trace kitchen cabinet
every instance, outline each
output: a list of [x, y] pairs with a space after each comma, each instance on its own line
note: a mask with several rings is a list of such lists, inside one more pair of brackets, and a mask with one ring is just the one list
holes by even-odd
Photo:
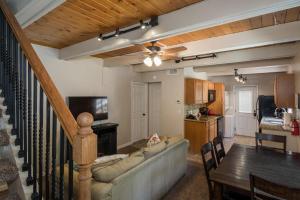
[[294, 108], [295, 106], [295, 83], [294, 74], [279, 74], [281, 75], [276, 75], [274, 83], [274, 98], [276, 106], [282, 108]]
[[208, 102], [208, 81], [204, 81], [199, 79], [192, 79], [188, 78], [186, 79], [185, 80], [185, 104], [189, 105], [196, 104], [203, 104]]
[[214, 116], [213, 119], [207, 120], [185, 120], [185, 138], [190, 141], [189, 151], [190, 153], [195, 154], [199, 154], [202, 146], [210, 141], [214, 141], [213, 140], [217, 135], [217, 120]]
[[212, 120], [208, 122], [209, 139], [209, 141], [213, 141], [213, 140], [217, 135], [217, 120]]
[[214, 87], [216, 91], [216, 97], [215, 101], [209, 104], [208, 107], [211, 113], [213, 113], [215, 115], [219, 115], [223, 116], [225, 113], [225, 87], [223, 83], [214, 83]]
[[214, 90], [215, 89], [214, 84], [213, 82], [208, 81], [208, 90]]

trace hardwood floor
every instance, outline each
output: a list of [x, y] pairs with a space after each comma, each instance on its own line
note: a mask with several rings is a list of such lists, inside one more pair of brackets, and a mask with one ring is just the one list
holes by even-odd
[[[185, 199], [194, 200], [208, 200], [209, 198], [208, 189], [204, 169], [202, 163], [202, 159], [200, 153], [192, 155], [190, 153], [187, 158], [188, 160], [187, 174], [181, 179], [178, 182], [165, 196], [162, 200], [187, 200]], [[233, 138], [224, 138], [224, 146], [227, 153], [234, 143], [246, 145], [255, 146], [255, 142], [254, 138], [250, 137], [240, 136], [236, 136]]]

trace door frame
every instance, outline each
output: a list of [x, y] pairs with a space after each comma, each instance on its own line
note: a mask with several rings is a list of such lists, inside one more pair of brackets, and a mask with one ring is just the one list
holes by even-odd
[[[131, 122], [130, 141], [131, 139], [130, 143], [133, 143], [137, 141], [134, 138], [133, 130], [134, 124], [134, 119], [133, 121], [134, 114], [133, 110], [134, 106], [133, 95], [134, 95], [133, 91], [133, 87], [136, 85], [140, 84], [141, 85], [146, 86], [146, 93], [147, 95], [145, 99], [146, 103], [145, 101], [146, 112], [147, 118], [148, 118], [148, 94], [149, 96], [148, 91], [148, 84], [144, 82], [132, 81], [131, 84], [131, 114], [130, 118]], [[146, 120], [147, 124], [146, 122], [146, 128], [145, 128], [147, 133], [146, 136], [148, 135], [148, 122], [149, 124], [148, 120], [150, 119], [148, 119]]]
[[[159, 98], [160, 106], [159, 121], [161, 122], [161, 109], [162, 103], [161, 99], [162, 95], [161, 90], [162, 92], [162, 82], [160, 81], [156, 81], [158, 82], [150, 82], [146, 83], [148, 84], [148, 103], [147, 101], [148, 105], [148, 136], [150, 136], [150, 85], [153, 84], [160, 84], [160, 100]], [[160, 132], [157, 134], [160, 134], [161, 130], [161, 124], [160, 122], [159, 124], [159, 128]]]
[[[237, 95], [237, 90], [238, 88], [249, 87], [255, 87], [256, 89], [256, 93], [258, 98], [259, 92], [258, 85], [234, 85], [233, 88], [233, 92], [234, 96], [233, 101], [234, 99], [234, 119], [235, 117], [234, 122], [234, 135], [237, 135], [237, 128], [236, 124], [237, 114], [236, 116], [237, 110], [237, 101], [236, 103]], [[256, 132], [257, 131], [258, 131], [259, 126], [257, 122]], [[256, 102], [254, 99], [253, 106], [254, 104], [254, 110], [255, 108]]]

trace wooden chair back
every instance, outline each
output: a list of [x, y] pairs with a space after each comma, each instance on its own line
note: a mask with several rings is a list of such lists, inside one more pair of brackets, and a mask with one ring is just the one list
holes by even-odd
[[216, 156], [217, 162], [219, 165], [221, 161], [225, 156], [226, 155], [224, 146], [222, 137], [221, 136], [217, 136], [217, 137], [213, 139], [213, 143]]
[[212, 184], [210, 180], [209, 173], [212, 169], [216, 169], [217, 167], [217, 165], [214, 152], [213, 144], [210, 142], [205, 144], [204, 144], [201, 149], [201, 153], [206, 176], [207, 180], [207, 182], [209, 190], [209, 195], [210, 199], [213, 199], [213, 188]]
[[[286, 152], [286, 136], [275, 135], [271, 134], [261, 133], [256, 133], [256, 137], [255, 140], [256, 144], [256, 148], [258, 148], [260, 143], [260, 147], [271, 149], [281, 150], [285, 152]], [[278, 143], [282, 143], [283, 144], [283, 148], [279, 148], [269, 147], [263, 146], [262, 140], [263, 141], [269, 141]]]
[[272, 182], [258, 176], [254, 175], [250, 173], [250, 180], [251, 196], [251, 200], [284, 200], [299, 200], [300, 198], [300, 189], [290, 188], [286, 186], [275, 183]]

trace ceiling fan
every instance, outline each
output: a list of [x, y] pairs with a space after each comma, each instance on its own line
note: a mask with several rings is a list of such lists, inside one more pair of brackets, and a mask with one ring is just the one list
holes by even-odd
[[143, 46], [144, 57], [143, 62], [146, 66], [151, 67], [154, 65], [156, 66], [160, 66], [162, 64], [162, 60], [178, 59], [177, 54], [178, 53], [187, 49], [187, 48], [183, 46], [171, 48], [169, 49], [163, 49], [159, 46], [164, 46], [157, 41], [152, 41], [150, 46]]

